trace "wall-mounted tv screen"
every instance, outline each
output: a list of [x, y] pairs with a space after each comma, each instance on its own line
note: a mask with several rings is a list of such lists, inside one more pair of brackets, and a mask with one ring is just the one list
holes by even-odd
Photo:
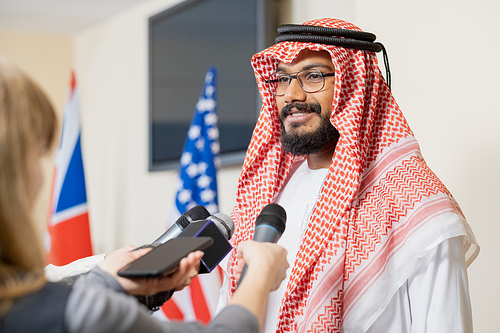
[[149, 128], [149, 170], [153, 171], [177, 168], [179, 163], [188, 129], [195, 111], [196, 104], [204, 85], [205, 74], [210, 67], [217, 67], [217, 107], [221, 164], [241, 163], [251, 138], [261, 104], [255, 79], [250, 62], [252, 55], [273, 43], [276, 32], [274, 16], [274, 0], [187, 0], [154, 16], [149, 19], [149, 91], [150, 105]]

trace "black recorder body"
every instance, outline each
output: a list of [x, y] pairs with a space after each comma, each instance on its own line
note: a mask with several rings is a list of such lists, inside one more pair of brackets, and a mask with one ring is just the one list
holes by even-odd
[[209, 219], [191, 222], [178, 236], [178, 238], [189, 237], [189, 238], [208, 237], [212, 238], [214, 240], [212, 244], [207, 247], [204, 251], [204, 255], [202, 258], [199, 273], [201, 274], [210, 272], [215, 269], [222, 259], [231, 251], [232, 247], [226, 238], [215, 224]]

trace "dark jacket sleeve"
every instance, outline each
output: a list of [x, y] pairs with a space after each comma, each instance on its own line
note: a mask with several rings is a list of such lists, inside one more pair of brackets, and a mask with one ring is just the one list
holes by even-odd
[[96, 267], [88, 274], [77, 281], [69, 297], [65, 315], [65, 322], [69, 332], [90, 332], [94, 333], [103, 332], [182, 332], [186, 333], [193, 332], [258, 332], [258, 323], [256, 318], [244, 308], [239, 306], [229, 306], [224, 309], [206, 326], [196, 323], [177, 323], [160, 321], [152, 317], [150, 312], [133, 297], [129, 296], [112, 276]]

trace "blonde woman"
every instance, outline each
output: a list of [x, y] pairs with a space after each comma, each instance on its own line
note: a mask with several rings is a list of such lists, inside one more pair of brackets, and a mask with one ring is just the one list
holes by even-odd
[[53, 108], [45, 95], [33, 81], [5, 59], [0, 57], [0, 332], [7, 332], [170, 332], [256, 332], [263, 324], [269, 292], [276, 289], [284, 278], [287, 266], [285, 249], [277, 245], [249, 242], [242, 244], [238, 249], [240, 260], [248, 264], [247, 276], [227, 307], [206, 327], [196, 323], [170, 323], [158, 321], [150, 316], [147, 310], [129, 295], [148, 295], [182, 286], [190, 279], [202, 255], [198, 250], [182, 260], [176, 273], [169, 277], [153, 279], [132, 280], [118, 277], [117, 271], [133, 260], [145, 254], [149, 249], [130, 251], [133, 247], [126, 247], [109, 254], [101, 264], [79, 280], [72, 289], [56, 283], [46, 281], [44, 273], [45, 260], [43, 248], [32, 219], [33, 206], [43, 182], [41, 161], [56, 144], [57, 118]]

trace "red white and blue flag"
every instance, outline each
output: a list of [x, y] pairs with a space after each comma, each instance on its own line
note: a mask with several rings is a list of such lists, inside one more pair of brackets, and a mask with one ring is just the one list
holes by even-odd
[[56, 157], [55, 164], [54, 178], [48, 224], [48, 233], [46, 239], [46, 245], [49, 263], [59, 266], [67, 264], [75, 260], [92, 255], [92, 249], [89, 222], [83, 163], [81, 149], [81, 133], [79, 92], [77, 87], [74, 72], [71, 76], [71, 86], [65, 102], [63, 118], [62, 134], [60, 147]]
[[[205, 86], [196, 106], [195, 114], [188, 132], [180, 162], [178, 188], [173, 216], [177, 217], [196, 205], [204, 205], [212, 215], [218, 212], [218, 203], [216, 174], [220, 164], [218, 155], [220, 150], [219, 141], [219, 133], [217, 123], [218, 118], [216, 112], [216, 79], [217, 73], [215, 68], [209, 68], [205, 78]], [[170, 320], [209, 322], [216, 309], [222, 282], [222, 271], [218, 268], [211, 273], [200, 275], [192, 281], [190, 285], [179, 292], [174, 293], [173, 297], [162, 306], [162, 313]]]

